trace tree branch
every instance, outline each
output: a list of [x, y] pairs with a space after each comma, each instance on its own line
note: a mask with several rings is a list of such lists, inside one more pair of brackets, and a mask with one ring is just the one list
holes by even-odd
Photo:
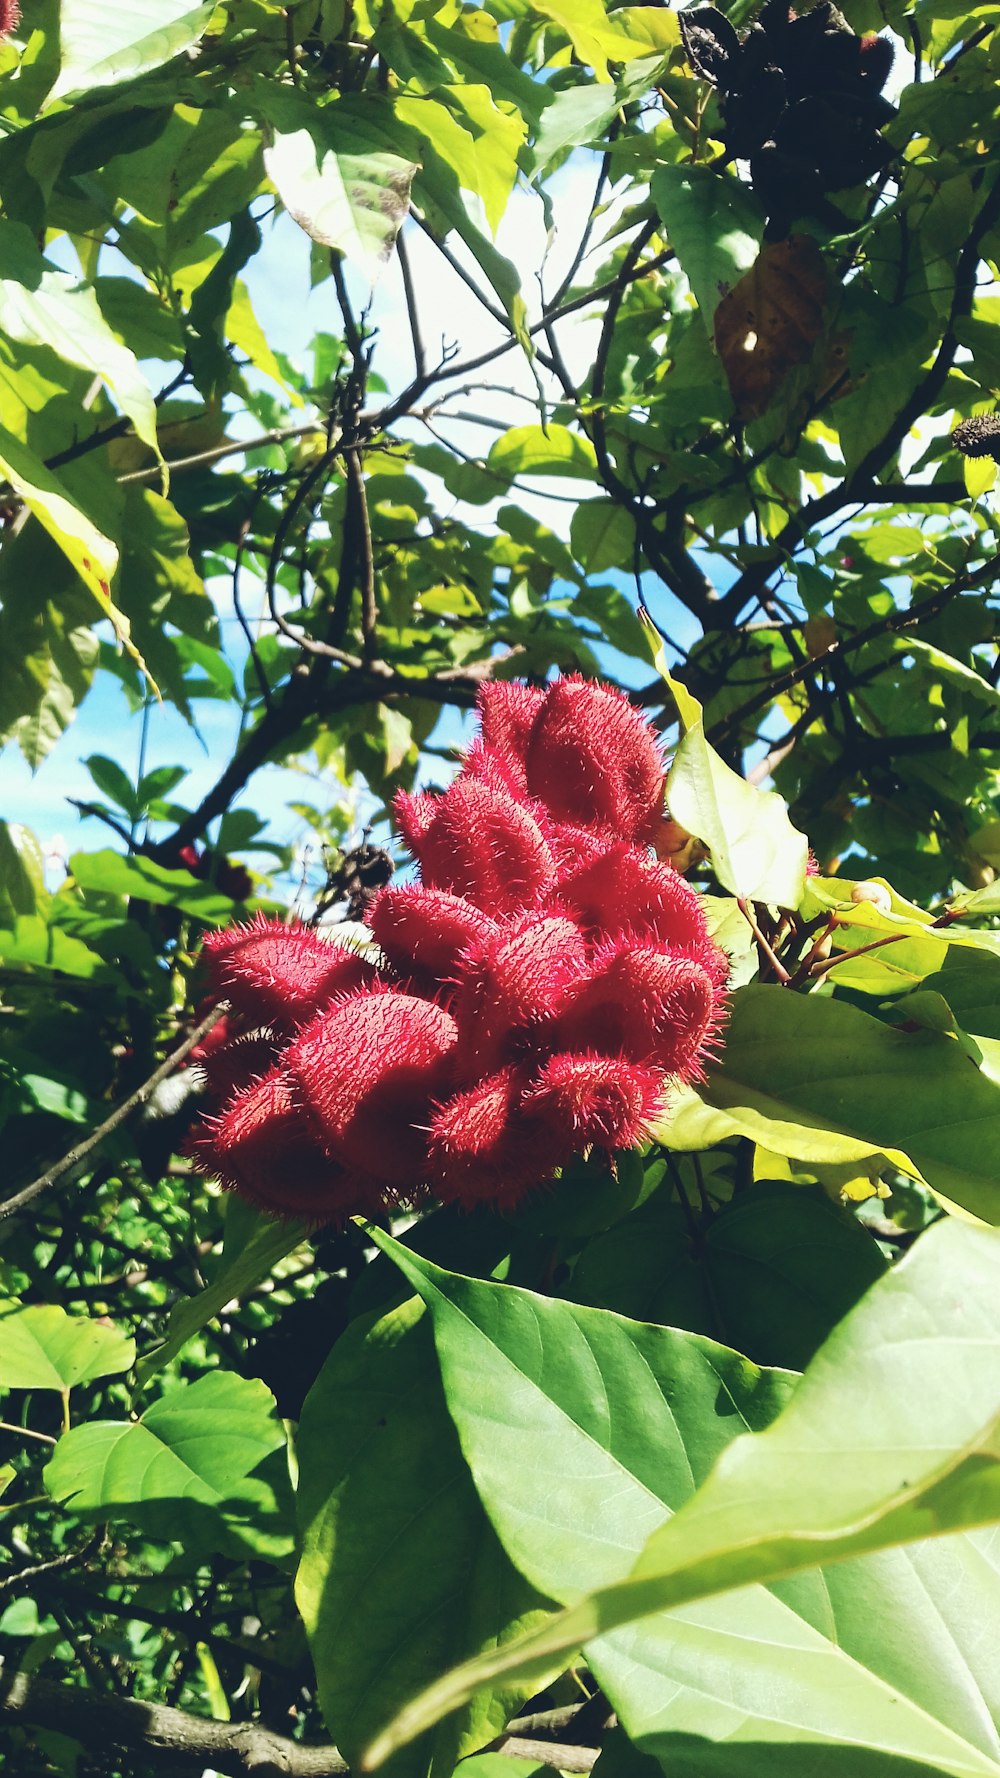
[[[47, 1726], [56, 1723], [61, 1732], [86, 1744], [135, 1754], [198, 1778], [207, 1764], [227, 1778], [340, 1778], [349, 1768], [335, 1746], [303, 1746], [254, 1723], [223, 1723], [192, 1716], [174, 1708], [123, 1697], [101, 1695], [18, 1671], [8, 1677], [0, 1674], [0, 1720]], [[589, 1774], [600, 1749], [506, 1735], [493, 1744], [492, 1750], [513, 1758], [527, 1758], [563, 1772]]]
[[259, 1725], [246, 1723], [229, 1724], [193, 1717], [177, 1709], [122, 1697], [104, 1696], [21, 1672], [0, 1678], [0, 1719], [46, 1726], [57, 1724], [61, 1732], [92, 1746], [109, 1747], [119, 1752], [139, 1753], [153, 1761], [170, 1762], [172, 1771], [190, 1770], [192, 1778], [198, 1778], [207, 1765], [230, 1778], [337, 1778], [349, 1768], [335, 1747], [304, 1747]]
[[10, 1216], [61, 1179], [82, 1162], [137, 1109], [148, 1100], [159, 1084], [171, 1075], [221, 1017], [225, 1009], [225, 1003], [219, 1003], [210, 1012], [152, 1074], [93, 1131], [43, 1174], [9, 1198], [0, 1203], [0, 1222]]

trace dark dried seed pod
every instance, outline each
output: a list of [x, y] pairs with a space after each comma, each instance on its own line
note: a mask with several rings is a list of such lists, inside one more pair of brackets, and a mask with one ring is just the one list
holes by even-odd
[[959, 423], [951, 433], [951, 441], [965, 456], [975, 458], [989, 456], [1000, 463], [1000, 414], [994, 413], [972, 417]]

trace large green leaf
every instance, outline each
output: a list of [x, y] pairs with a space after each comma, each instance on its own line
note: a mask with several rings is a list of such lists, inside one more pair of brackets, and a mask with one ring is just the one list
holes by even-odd
[[588, 1244], [573, 1271], [573, 1299], [630, 1315], [711, 1334], [760, 1363], [802, 1368], [836, 1323], [886, 1267], [877, 1245], [855, 1217], [833, 1202], [821, 1189], [764, 1180], [741, 1192], [710, 1221], [697, 1241], [693, 1241], [680, 1205], [661, 1189], [624, 1220]]
[[42, 256], [29, 232], [21, 223], [4, 223], [0, 225], [0, 333], [27, 346], [46, 345], [67, 361], [101, 379], [133, 422], [137, 435], [157, 451], [156, 411], [153, 397], [133, 352], [121, 343], [103, 317], [93, 289], [52, 268]]
[[261, 1382], [217, 1370], [176, 1388], [153, 1403], [136, 1422], [95, 1421], [75, 1427], [61, 1438], [43, 1474], [49, 1494], [76, 1514], [136, 1522], [154, 1535], [180, 1538], [185, 1544], [233, 1542], [266, 1553], [282, 1553], [274, 1481], [268, 1476], [267, 1462], [286, 1440], [269, 1392]]
[[670, 1497], [684, 1498], [706, 1478], [721, 1451], [738, 1430], [766, 1425], [787, 1397], [794, 1380], [788, 1372], [762, 1371], [741, 1356], [702, 1336], [624, 1319], [619, 1315], [445, 1272], [373, 1230], [373, 1236], [423, 1298], [431, 1312], [445, 1395], [477, 1487], [511, 1558], [534, 1583], [559, 1600], [576, 1598], [600, 1573], [609, 1581], [626, 1573], [651, 1534], [667, 1518]]
[[[1000, 1280], [1000, 1235], [945, 1221], [928, 1232], [904, 1262], [880, 1280], [832, 1334], [769, 1429], [730, 1442], [707, 1481], [671, 1482], [669, 1445], [659, 1445], [658, 1480], [674, 1511], [652, 1536], [628, 1578], [598, 1590], [497, 1655], [469, 1663], [418, 1698], [369, 1752], [369, 1764], [498, 1676], [537, 1670], [558, 1650], [566, 1656], [581, 1645], [631, 1738], [660, 1757], [667, 1771], [732, 1778], [817, 1769], [841, 1778], [947, 1773], [953, 1778], [995, 1778], [1000, 1769], [1000, 1690], [980, 1633], [1000, 1603], [1000, 1543], [995, 1536], [956, 1536], [898, 1552], [890, 1547], [1000, 1519], [1000, 1346], [995, 1307]], [[447, 1395], [483, 1496], [506, 1537], [529, 1544], [532, 1567], [548, 1567], [547, 1535], [530, 1535], [542, 1515], [524, 1512], [514, 1466], [506, 1468], [505, 1497], [493, 1490], [496, 1471], [475, 1428], [487, 1415], [454, 1371], [457, 1352], [476, 1336], [499, 1348], [524, 1315], [496, 1285], [485, 1315], [466, 1284], [408, 1262], [408, 1271], [432, 1304]], [[594, 1570], [610, 1566], [599, 1534], [622, 1520], [625, 1476], [605, 1499], [574, 1481], [565, 1494], [579, 1503], [577, 1559], [560, 1591], [572, 1599], [587, 1547], [597, 1546]], [[537, 1318], [532, 1374], [549, 1380], [548, 1393], [588, 1390], [594, 1413], [605, 1399], [600, 1371], [559, 1358]], [[516, 1377], [504, 1392], [505, 1417], [516, 1421], [524, 1466], [541, 1460], [522, 1435], [539, 1427]], [[685, 1437], [689, 1391], [677, 1388], [671, 1443]], [[828, 1574], [809, 1574], [823, 1560], [845, 1564]], [[624, 1400], [620, 1370], [607, 1400]], [[549, 1488], [560, 1521], [570, 1507]]]
[[373, 282], [389, 255], [407, 212], [415, 162], [368, 141], [356, 118], [335, 104], [320, 108], [286, 92], [279, 107], [270, 106], [271, 138], [264, 155], [266, 170], [287, 210], [314, 241], [343, 253]]
[[60, 15], [61, 69], [46, 103], [63, 100], [75, 94], [135, 77], [164, 64], [198, 42], [213, 13], [213, 3], [192, 4], [190, 0], [129, 0], [129, 5], [111, 9], [100, 0], [61, 0]]
[[[774, 986], [751, 984], [734, 994], [723, 1057], [700, 1091], [702, 1099], [767, 1148], [806, 1160], [848, 1161], [856, 1155], [837, 1151], [837, 1138], [907, 1155], [931, 1188], [989, 1222], [1000, 1221], [1000, 1192], [996, 1164], [1000, 1131], [1000, 1088], [947, 1032], [895, 1029], [846, 1003], [816, 995], [802, 996]], [[787, 1145], [788, 1133], [813, 1131], [812, 1142]]]
[[715, 311], [724, 294], [756, 263], [763, 235], [763, 215], [746, 185], [731, 173], [718, 173], [706, 167], [663, 165], [656, 169], [651, 182], [651, 192], [667, 237], [687, 277], [710, 335]]
[[[324, 1716], [336, 1743], [352, 1763], [400, 1700], [462, 1655], [490, 1647], [549, 1615], [534, 1590], [511, 1565], [476, 1496], [445, 1404], [430, 1327], [418, 1298], [396, 1309], [357, 1321], [338, 1342], [305, 1403], [297, 1442], [302, 1556], [297, 1583], [297, 1600], [309, 1634]], [[396, 1772], [450, 1774], [457, 1759], [491, 1741], [528, 1693], [516, 1684], [481, 1696], [426, 1743], [393, 1763]]]
[[660, 666], [676, 703], [683, 733], [667, 779], [667, 803], [672, 818], [707, 845], [716, 877], [734, 896], [787, 908], [798, 908], [804, 889], [809, 843], [789, 820], [786, 804], [777, 793], [758, 790], [728, 766], [706, 740], [700, 703]]
[[0, 1389], [49, 1389], [64, 1393], [80, 1383], [131, 1369], [135, 1356], [135, 1341], [119, 1329], [85, 1317], [68, 1315], [64, 1309], [52, 1303], [17, 1308], [0, 1316]]

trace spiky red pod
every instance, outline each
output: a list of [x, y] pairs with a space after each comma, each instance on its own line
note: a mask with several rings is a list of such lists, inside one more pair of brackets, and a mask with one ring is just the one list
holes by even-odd
[[678, 947], [709, 940], [699, 894], [674, 870], [633, 845], [613, 845], [577, 868], [560, 875], [557, 896], [595, 938], [630, 936], [638, 940], [651, 939]]
[[501, 1205], [515, 1203], [530, 1187], [539, 1185], [571, 1157], [573, 1142], [568, 1132], [559, 1132], [523, 1108], [523, 1096], [529, 1080], [523, 1070], [508, 1066], [448, 1099], [432, 1113], [428, 1148], [429, 1176], [435, 1190], [445, 1202], [456, 1201], [467, 1207], [485, 1201]]
[[210, 986], [217, 995], [227, 997], [235, 1009], [251, 1021], [289, 1031], [306, 1021], [335, 996], [358, 989], [378, 980], [374, 967], [347, 947], [328, 942], [311, 929], [260, 916], [247, 926], [226, 928], [207, 935], [203, 947]]
[[543, 803], [555, 819], [584, 826], [596, 825], [613, 835], [632, 840], [649, 840], [662, 816], [665, 770], [659, 742], [651, 728], [623, 693], [573, 676], [558, 680], [546, 694], [531, 729], [526, 751], [526, 782], [529, 792]]
[[556, 1043], [568, 1051], [587, 1049], [649, 1064], [674, 1077], [691, 1078], [698, 1057], [718, 1024], [720, 995], [716, 982], [699, 962], [657, 947], [613, 946], [595, 962], [594, 972], [558, 1021]]
[[562, 916], [535, 918], [509, 933], [500, 932], [471, 946], [460, 962], [453, 1008], [459, 1035], [456, 1064], [462, 1080], [494, 1068], [508, 1058], [507, 1049], [515, 1034], [554, 1016], [587, 974], [587, 958], [582, 934], [574, 922]]
[[468, 898], [475, 906], [493, 915], [511, 914], [537, 903], [554, 883], [556, 872], [552, 856], [535, 816], [503, 789], [480, 781], [460, 777], [436, 801], [434, 813], [419, 843], [419, 859], [424, 882]]
[[0, 36], [7, 36], [16, 29], [20, 21], [21, 14], [19, 0], [0, 0]]
[[479, 696], [480, 731], [484, 748], [497, 755], [504, 761], [507, 771], [523, 793], [527, 789], [526, 770], [527, 751], [533, 726], [541, 711], [546, 695], [542, 690], [515, 682], [495, 682], [483, 686]]
[[354, 995], [314, 1019], [286, 1050], [283, 1062], [325, 1145], [346, 1167], [360, 1170], [405, 1190], [420, 1187], [426, 1171], [426, 1133], [432, 1101], [441, 1098], [449, 1083], [448, 1062], [457, 1037], [455, 1021], [439, 1004], [399, 992], [374, 990]]
[[366, 1206], [375, 1211], [382, 1200], [378, 1187], [340, 1169], [326, 1154], [283, 1069], [275, 1067], [231, 1100], [218, 1117], [210, 1121], [192, 1149], [198, 1166], [269, 1214], [287, 1217], [301, 1216], [316, 1224], [343, 1219]]
[[597, 1146], [609, 1150], [631, 1148], [645, 1140], [665, 1104], [664, 1081], [661, 1070], [617, 1056], [560, 1052], [548, 1059], [525, 1096], [524, 1103], [553, 1133], [567, 1135], [574, 1150]]
[[419, 862], [422, 839], [433, 819], [438, 798], [426, 792], [411, 794], [400, 790], [395, 797], [393, 807], [399, 829], [405, 844]]
[[443, 890], [410, 885], [403, 887], [388, 887], [380, 891], [367, 913], [367, 921], [378, 944], [390, 963], [404, 975], [415, 968], [446, 980], [455, 973], [460, 955], [476, 940], [487, 941], [500, 930], [491, 918], [464, 898]]

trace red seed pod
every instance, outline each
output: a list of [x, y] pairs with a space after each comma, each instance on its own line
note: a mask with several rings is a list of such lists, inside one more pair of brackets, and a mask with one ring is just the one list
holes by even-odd
[[518, 1068], [508, 1067], [476, 1082], [472, 1087], [449, 1098], [432, 1113], [429, 1142], [429, 1178], [434, 1189], [445, 1202], [456, 1201], [467, 1207], [484, 1202], [510, 1206], [570, 1159], [573, 1143], [540, 1119], [523, 1110], [522, 1101], [528, 1077]]
[[396, 794], [393, 805], [398, 827], [407, 848], [416, 859], [420, 860], [422, 840], [433, 819], [438, 800], [437, 796], [424, 792], [413, 794], [401, 791]]
[[578, 925], [563, 916], [535, 917], [512, 932], [503, 932], [473, 945], [463, 958], [458, 973], [454, 1012], [459, 1034], [456, 1064], [462, 1079], [493, 1069], [505, 1058], [513, 1035], [553, 1017], [587, 973], [586, 949]]
[[300, 1216], [316, 1224], [341, 1220], [365, 1207], [375, 1211], [381, 1203], [381, 1193], [373, 1183], [349, 1174], [326, 1155], [313, 1125], [294, 1095], [289, 1078], [282, 1068], [274, 1068], [232, 1099], [191, 1148], [197, 1166], [268, 1213], [285, 1218]]
[[500, 756], [513, 781], [522, 793], [526, 790], [526, 759], [532, 728], [541, 711], [546, 694], [542, 690], [515, 682], [494, 682], [483, 686], [480, 692], [478, 704], [482, 742], [484, 749]]
[[226, 928], [207, 935], [203, 948], [210, 985], [216, 995], [228, 998], [235, 1009], [251, 1021], [289, 1031], [304, 1023], [333, 998], [375, 982], [378, 975], [373, 966], [347, 947], [326, 941], [315, 931], [298, 924], [290, 925], [260, 915], [249, 925]]
[[237, 1092], [246, 1089], [274, 1066], [280, 1050], [280, 1041], [272, 1031], [263, 1030], [240, 1032], [199, 1060], [204, 1075], [208, 1099], [218, 1105], [225, 1105]]
[[548, 692], [531, 730], [526, 759], [527, 790], [541, 801], [555, 819], [584, 826], [595, 825], [627, 840], [650, 840], [662, 814], [665, 774], [660, 745], [650, 726], [621, 692], [573, 677], [558, 680]]
[[420, 1187], [426, 1171], [426, 1136], [431, 1104], [448, 1090], [450, 1053], [458, 1036], [454, 1020], [439, 1004], [398, 992], [377, 990], [355, 994], [316, 1018], [290, 1045], [283, 1060], [328, 1149], [345, 1165], [406, 1190]]
[[664, 1106], [664, 1077], [659, 1069], [618, 1056], [560, 1052], [548, 1059], [525, 1096], [524, 1107], [535, 1112], [551, 1131], [568, 1137], [573, 1150], [597, 1146], [609, 1150], [630, 1148], [645, 1140]]
[[420, 841], [419, 855], [424, 883], [468, 898], [475, 906], [495, 917], [510, 914], [537, 903], [553, 885], [556, 872], [551, 853], [533, 814], [500, 788], [476, 780], [459, 777], [436, 802], [433, 816]]
[[616, 845], [559, 878], [558, 897], [579, 919], [587, 932], [596, 938], [629, 936], [638, 940], [649, 939], [677, 947], [709, 942], [700, 896], [677, 872], [632, 845]]
[[415, 968], [446, 980], [455, 973], [460, 955], [476, 940], [488, 940], [500, 930], [490, 917], [463, 898], [444, 890], [415, 885], [385, 888], [376, 896], [366, 918], [376, 940], [390, 963], [404, 975]]
[[698, 1058], [719, 1023], [719, 987], [700, 963], [662, 948], [615, 946], [595, 961], [594, 973], [558, 1022], [558, 1047], [571, 1051], [584, 1050], [627, 1056], [631, 1061], [648, 1063], [675, 1077], [689, 1079], [699, 1074]]
[[20, 21], [21, 13], [19, 0], [0, 0], [0, 36], [7, 36], [16, 29]]

